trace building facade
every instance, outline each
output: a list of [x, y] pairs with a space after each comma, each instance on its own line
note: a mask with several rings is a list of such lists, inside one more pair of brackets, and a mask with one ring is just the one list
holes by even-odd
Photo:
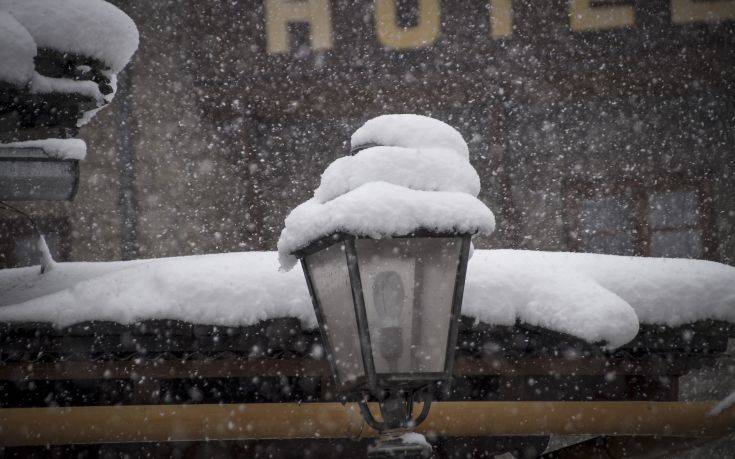
[[[731, 263], [735, 262], [735, 12], [735, 0], [696, 0], [596, 2], [585, 0], [537, 2], [504, 0], [461, 1], [419, 0], [249, 0], [188, 2], [171, 0], [140, 2], [121, 0], [115, 3], [135, 20], [141, 35], [140, 49], [120, 79], [117, 99], [80, 132], [90, 147], [76, 199], [68, 203], [23, 203], [37, 218], [60, 259], [86, 261], [157, 257], [244, 250], [273, 250], [285, 216], [317, 186], [321, 172], [333, 159], [349, 153], [349, 135], [368, 118], [384, 113], [419, 112], [445, 121], [461, 131], [470, 146], [471, 161], [482, 179], [482, 198], [496, 214], [498, 229], [494, 237], [476, 240], [476, 246], [702, 258]], [[34, 264], [31, 228], [11, 214], [0, 215], [0, 267]]]

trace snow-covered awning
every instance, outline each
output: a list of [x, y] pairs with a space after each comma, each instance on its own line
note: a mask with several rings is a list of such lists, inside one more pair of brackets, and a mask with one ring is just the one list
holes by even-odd
[[[476, 250], [469, 264], [462, 313], [479, 322], [495, 325], [511, 325], [520, 322], [571, 335], [592, 343], [603, 343], [612, 348], [623, 345], [635, 337], [640, 323], [674, 326], [709, 319], [735, 322], [735, 268], [710, 261], [627, 257], [604, 255], [508, 250]], [[125, 324], [154, 319], [173, 319], [192, 323], [228, 326], [252, 325], [267, 319], [290, 317], [299, 319], [305, 328], [315, 328], [315, 317], [301, 269], [280, 272], [277, 252], [245, 252], [120, 262], [88, 263], [59, 263], [49, 272], [40, 275], [38, 267], [0, 270], [0, 322], [45, 322], [60, 327], [88, 321], [113, 321]]]

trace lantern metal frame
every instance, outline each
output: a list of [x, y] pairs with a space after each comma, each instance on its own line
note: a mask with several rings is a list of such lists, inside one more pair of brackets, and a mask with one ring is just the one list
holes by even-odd
[[[393, 239], [444, 238], [453, 238], [458, 240], [460, 247], [454, 286], [448, 332], [448, 336], [443, 372], [422, 372], [376, 373], [372, 347], [355, 242], [360, 239], [373, 239], [368, 237], [336, 233], [318, 240], [293, 254], [301, 261], [309, 292], [316, 314], [322, 340], [333, 378], [339, 391], [343, 393], [369, 393], [379, 400], [394, 398], [397, 390], [411, 398], [417, 392], [433, 383], [449, 381], [453, 373], [459, 321], [469, 254], [471, 234], [461, 233], [442, 233], [420, 230], [407, 235], [390, 237]], [[325, 330], [325, 315], [313, 285], [312, 276], [306, 258], [335, 244], [344, 244], [345, 259], [351, 290], [363, 366], [363, 375], [350, 382], [341, 380], [334, 357], [334, 349]]]

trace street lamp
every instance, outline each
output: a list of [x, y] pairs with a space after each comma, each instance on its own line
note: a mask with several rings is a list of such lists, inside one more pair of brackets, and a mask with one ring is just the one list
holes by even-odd
[[[470, 234], [445, 234], [417, 231], [410, 235], [376, 239], [345, 234], [335, 234], [319, 240], [293, 254], [300, 258], [316, 314], [325, 350], [336, 384], [342, 393], [360, 395], [360, 410], [366, 422], [382, 434], [378, 442], [368, 453], [374, 457], [385, 457], [400, 451], [400, 455], [421, 457], [431, 453], [427, 444], [404, 445], [398, 437], [423, 421], [428, 416], [431, 400], [428, 389], [436, 383], [449, 381], [453, 368], [457, 331], [470, 246]], [[377, 421], [365, 401], [368, 394], [378, 401], [383, 421]], [[424, 401], [421, 413], [413, 418], [413, 403], [416, 398]]]

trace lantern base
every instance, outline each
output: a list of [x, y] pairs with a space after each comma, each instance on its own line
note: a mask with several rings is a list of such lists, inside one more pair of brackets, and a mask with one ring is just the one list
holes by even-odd
[[376, 442], [368, 447], [368, 452], [367, 457], [370, 459], [425, 459], [433, 457], [433, 452], [431, 447], [421, 434], [401, 430], [395, 431], [382, 432]]

